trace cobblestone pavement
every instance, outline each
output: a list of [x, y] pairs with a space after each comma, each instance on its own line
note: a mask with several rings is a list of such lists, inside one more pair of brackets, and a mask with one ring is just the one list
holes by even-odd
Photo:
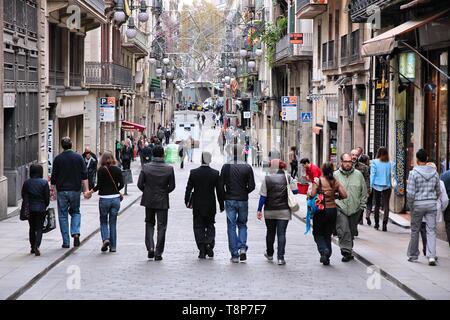
[[[144, 209], [137, 202], [118, 219], [118, 244], [116, 253], [101, 253], [100, 235], [95, 236], [52, 270], [25, 293], [19, 299], [412, 299], [406, 293], [382, 277], [378, 288], [373, 289], [373, 275], [369, 274], [365, 265], [358, 261], [342, 264], [337, 246], [335, 247], [330, 266], [326, 267], [319, 263], [319, 255], [311, 235], [304, 236], [304, 224], [294, 217], [287, 229], [286, 266], [279, 266], [266, 260], [263, 255], [265, 251], [265, 224], [256, 219], [256, 210], [260, 180], [263, 174], [256, 168], [257, 190], [251, 194], [249, 204], [249, 218], [248, 259], [246, 263], [232, 264], [229, 260], [225, 213], [218, 213], [216, 217], [216, 246], [214, 259], [199, 260], [192, 228], [192, 213], [183, 204], [185, 187], [190, 169], [197, 167], [200, 161], [200, 152], [196, 149], [193, 163], [188, 163], [182, 171], [176, 164], [176, 189], [171, 195], [171, 208], [169, 214], [165, 253], [161, 262], [147, 260], [144, 242]], [[213, 167], [220, 168], [221, 161], [216, 143], [218, 132], [204, 126], [201, 149], [213, 151]], [[77, 274], [80, 280], [78, 287]]]

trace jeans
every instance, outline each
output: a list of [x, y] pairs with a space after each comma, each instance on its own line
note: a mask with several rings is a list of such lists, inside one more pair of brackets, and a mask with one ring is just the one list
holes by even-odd
[[381, 191], [373, 190], [375, 203], [374, 217], [375, 219], [375, 225], [379, 225], [379, 215], [381, 203], [381, 196], [383, 199], [383, 208], [384, 212], [383, 217], [383, 225], [387, 225], [389, 217], [389, 204], [391, 192], [391, 188]]
[[427, 240], [426, 247], [426, 255], [428, 258], [432, 258], [436, 257], [436, 228], [437, 204], [425, 204], [419, 205], [415, 204], [411, 210], [411, 238], [409, 243], [407, 255], [411, 258], [417, 260], [420, 253], [419, 248], [419, 236], [423, 218], [425, 217], [426, 227], [426, 236]]
[[188, 150], [187, 148], [188, 160], [189, 161], [191, 161], [192, 163], [193, 157], [193, 150], [194, 149], [190, 148]]
[[101, 198], [99, 199], [100, 225], [102, 241], [109, 240], [111, 249], [115, 249], [117, 242], [117, 230], [116, 226], [118, 213], [120, 209], [120, 198], [111, 198], [113, 199]]
[[30, 215], [30, 219], [28, 220], [29, 224], [29, 237], [30, 245], [32, 249], [37, 248], [39, 248], [41, 243], [43, 230], [43, 226], [46, 214], [45, 210], [44, 212], [31, 212]]
[[275, 236], [277, 236], [278, 242], [277, 251], [277, 255], [278, 259], [284, 259], [286, 242], [286, 231], [289, 221], [290, 220], [270, 219], [265, 219], [267, 229], [266, 240], [267, 256], [273, 256], [274, 252], [274, 246]]
[[63, 240], [63, 245], [70, 245], [69, 228], [69, 222], [68, 215], [70, 214], [71, 218], [70, 229], [70, 234], [73, 238], [74, 235], [80, 235], [81, 214], [80, 213], [80, 198], [81, 194], [80, 191], [61, 191], [57, 193], [57, 198], [58, 216], [60, 228]]
[[[247, 240], [247, 225], [248, 215], [248, 201], [226, 200], [225, 203], [225, 207], [227, 218], [227, 228], [229, 249], [232, 257], [239, 257], [239, 250], [242, 249], [247, 250], [248, 248], [246, 244]], [[236, 226], [238, 229], [238, 233], [236, 233]]]
[[[156, 256], [162, 256], [164, 251], [165, 241], [165, 236], [167, 228], [168, 214], [168, 210], [156, 209], [146, 208], [146, 217], [145, 221], [146, 223], [145, 242], [147, 251], [154, 251]], [[157, 218], [157, 238], [156, 249], [155, 251], [154, 234], [154, 230], [156, 222]]]
[[333, 231], [336, 228], [337, 210], [336, 208], [327, 208], [325, 212], [321, 213], [315, 214], [313, 218], [313, 231], [314, 241], [316, 242], [318, 250], [321, 255], [324, 255], [328, 258], [330, 258], [332, 253], [332, 243], [331, 239]]

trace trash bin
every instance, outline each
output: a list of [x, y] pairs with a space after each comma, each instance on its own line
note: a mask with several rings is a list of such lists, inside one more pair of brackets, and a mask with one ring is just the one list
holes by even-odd
[[176, 144], [170, 144], [166, 146], [165, 151], [165, 162], [169, 164], [174, 164], [180, 162], [180, 157], [179, 159], [178, 150], [179, 146]]
[[122, 174], [125, 186], [127, 184], [131, 184], [133, 183], [133, 179], [132, 174], [130, 169], [126, 169], [128, 170], [122, 170]]

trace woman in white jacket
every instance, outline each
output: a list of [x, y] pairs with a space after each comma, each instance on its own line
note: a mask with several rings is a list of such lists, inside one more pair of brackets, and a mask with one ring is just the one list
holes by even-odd
[[[449, 203], [449, 199], [446, 190], [444, 182], [440, 179], [440, 187], [441, 195], [439, 199], [437, 201], [437, 211], [436, 222], [441, 222], [443, 214], [447, 207]], [[423, 250], [424, 256], [426, 256], [426, 247], [427, 241], [426, 230], [426, 226], [425, 217], [422, 221], [420, 233], [422, 238]], [[427, 165], [432, 167], [437, 170], [436, 164], [432, 162], [428, 162]], [[437, 256], [435, 259], [437, 260]]]

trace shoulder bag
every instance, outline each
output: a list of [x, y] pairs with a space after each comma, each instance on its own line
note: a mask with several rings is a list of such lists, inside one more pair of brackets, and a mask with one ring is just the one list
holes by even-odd
[[292, 191], [290, 184], [289, 179], [287, 175], [285, 175], [287, 185], [288, 199], [288, 205], [291, 212], [297, 212], [299, 209], [299, 205], [295, 198], [295, 196]]

